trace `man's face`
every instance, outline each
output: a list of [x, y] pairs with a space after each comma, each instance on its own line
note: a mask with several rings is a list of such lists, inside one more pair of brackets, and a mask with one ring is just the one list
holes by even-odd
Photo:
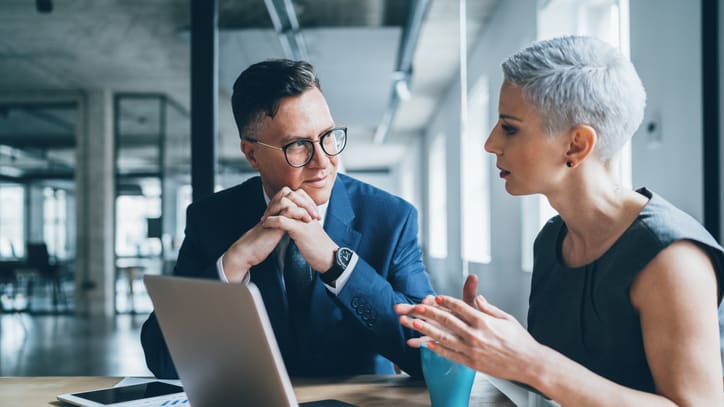
[[[282, 187], [287, 186], [293, 190], [302, 189], [319, 205], [328, 202], [336, 177], [338, 156], [330, 157], [325, 154], [318, 143], [314, 143], [315, 152], [312, 160], [305, 167], [293, 168], [288, 164], [282, 151], [244, 140], [241, 145], [242, 151], [253, 168], [260, 173], [265, 191], [271, 199]], [[254, 137], [259, 141], [272, 146], [282, 147], [295, 140], [306, 139], [318, 141], [320, 136], [335, 126], [324, 96], [318, 89], [312, 88], [297, 96], [287, 97], [280, 101], [279, 108], [274, 118], [265, 116]]]

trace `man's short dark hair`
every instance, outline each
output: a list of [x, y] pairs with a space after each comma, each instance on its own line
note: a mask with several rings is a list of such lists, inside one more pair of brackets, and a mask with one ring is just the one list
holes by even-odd
[[303, 61], [296, 61], [285, 59], [274, 59], [253, 64], [241, 73], [235, 82], [233, 88], [233, 94], [231, 100], [234, 117], [241, 137], [255, 137], [255, 125], [259, 123], [263, 113], [269, 117], [273, 118], [277, 112], [281, 99], [292, 96], [296, 96], [314, 87], [321, 90], [318, 78], [311, 63]]

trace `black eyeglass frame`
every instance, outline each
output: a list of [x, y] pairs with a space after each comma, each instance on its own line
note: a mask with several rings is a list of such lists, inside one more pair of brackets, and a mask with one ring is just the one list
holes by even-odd
[[[323, 151], [327, 156], [332, 157], [339, 155], [345, 148], [347, 143], [347, 137], [348, 129], [347, 125], [337, 124], [334, 127], [322, 133], [318, 140], [306, 139], [300, 139], [292, 141], [280, 147], [267, 144], [251, 137], [243, 136], [244, 140], [270, 148], [282, 151], [284, 154], [285, 159], [288, 165], [294, 168], [301, 168], [312, 162], [316, 150], [313, 145], [314, 143], [318, 143]], [[306, 161], [300, 165], [295, 165], [291, 163], [287, 154], [287, 149], [294, 144], [301, 142], [312, 144], [311, 153]], [[330, 154], [324, 147], [323, 141], [327, 137], [331, 136], [337, 130], [344, 130], [344, 143], [335, 154]]]

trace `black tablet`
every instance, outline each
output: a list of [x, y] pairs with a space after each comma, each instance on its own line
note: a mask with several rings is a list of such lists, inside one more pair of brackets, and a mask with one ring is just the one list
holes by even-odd
[[140, 400], [145, 404], [149, 402], [159, 403], [168, 400], [172, 403], [177, 400], [177, 404], [182, 403], [186, 400], [186, 396], [182, 387], [158, 381], [152, 381], [146, 383], [108, 388], [76, 393], [63, 394], [56, 396], [59, 400], [79, 406], [88, 407], [105, 406], [110, 405], [127, 407], [139, 405]]

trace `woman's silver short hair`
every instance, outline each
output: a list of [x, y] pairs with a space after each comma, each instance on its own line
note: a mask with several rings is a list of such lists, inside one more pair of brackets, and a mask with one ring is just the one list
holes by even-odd
[[542, 118], [544, 129], [549, 135], [570, 129], [578, 125], [588, 125], [594, 128], [598, 134], [597, 153], [602, 160], [607, 161], [614, 157], [635, 132], [643, 118], [646, 100], [646, 93], [633, 65], [617, 49], [602, 41], [591, 37], [569, 36], [537, 42], [511, 56], [502, 63], [505, 80], [522, 89], [524, 97], [536, 107]]

